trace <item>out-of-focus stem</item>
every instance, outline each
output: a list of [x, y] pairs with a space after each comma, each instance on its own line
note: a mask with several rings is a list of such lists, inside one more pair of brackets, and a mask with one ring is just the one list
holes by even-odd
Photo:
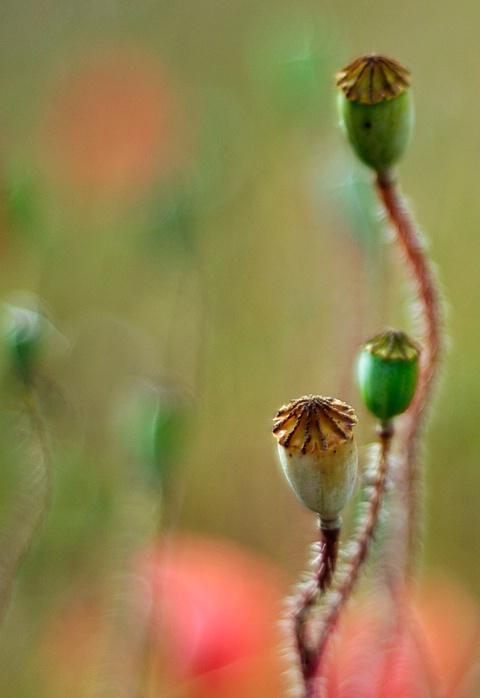
[[386, 173], [377, 177], [376, 185], [378, 194], [384, 206], [391, 224], [395, 231], [398, 244], [403, 252], [417, 291], [420, 310], [421, 353], [419, 382], [414, 400], [399, 424], [400, 439], [405, 446], [404, 456], [397, 471], [394, 484], [406, 510], [401, 518], [403, 525], [403, 531], [398, 530], [395, 535], [406, 541], [404, 558], [399, 568], [404, 570], [406, 579], [410, 578], [416, 555], [422, 518], [418, 491], [421, 478], [417, 461], [421, 432], [425, 420], [426, 408], [431, 397], [439, 363], [444, 349], [444, 312], [434, 269], [426, 252], [423, 240], [411, 216], [406, 202], [399, 189], [393, 173]]
[[150, 674], [145, 669], [145, 656], [149, 651], [151, 611], [144, 583], [138, 573], [139, 552], [147, 542], [153, 539], [160, 514], [157, 503], [128, 479], [118, 499], [118, 511], [109, 548], [109, 569], [107, 573], [106, 601], [107, 619], [105, 633], [100, 639], [98, 665], [88, 698], [144, 698], [151, 694], [146, 684]]
[[27, 426], [26, 447], [27, 451], [25, 481], [18, 494], [5, 524], [0, 542], [0, 622], [2, 621], [7, 610], [14, 578], [17, 570], [42, 524], [50, 505], [52, 486], [52, 460], [48, 432], [39, 405], [35, 387], [30, 383], [24, 385], [22, 397], [28, 422]]

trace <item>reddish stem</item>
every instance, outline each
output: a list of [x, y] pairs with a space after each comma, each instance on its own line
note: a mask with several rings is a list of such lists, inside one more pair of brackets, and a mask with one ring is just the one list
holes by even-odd
[[324, 572], [322, 576], [319, 580], [319, 587], [323, 592], [330, 586], [335, 569], [338, 553], [340, 527], [328, 528], [321, 526], [321, 535], [322, 539], [321, 543], [323, 551], [324, 567]]
[[367, 493], [367, 510], [353, 541], [354, 548], [344, 570], [340, 570], [341, 576], [338, 586], [334, 588], [333, 597], [325, 599], [325, 615], [321, 622], [319, 635], [314, 643], [307, 644], [307, 616], [306, 612], [318, 598], [318, 591], [307, 608], [305, 603], [299, 614], [295, 616], [297, 645], [301, 660], [301, 665], [305, 688], [305, 698], [316, 698], [318, 694], [318, 676], [321, 663], [327, 643], [335, 627], [341, 612], [349, 597], [358, 579], [370, 545], [377, 527], [388, 469], [388, 458], [393, 432], [393, 427], [389, 424], [379, 428], [379, 442], [380, 448], [378, 461], [376, 465], [374, 477], [368, 472], [364, 482]]
[[331, 583], [337, 560], [340, 530], [340, 520], [338, 526], [324, 526], [319, 519], [319, 530], [320, 536], [318, 554], [315, 558], [314, 562], [316, 569], [311, 579], [300, 587], [295, 600], [295, 606], [293, 614], [294, 626], [294, 631], [306, 693], [306, 698], [315, 698], [316, 694], [313, 681], [316, 670], [316, 649], [311, 641], [308, 631], [308, 622], [310, 613], [322, 594], [328, 589]]
[[404, 254], [413, 279], [417, 287], [418, 300], [420, 301], [420, 314], [422, 342], [419, 383], [415, 397], [410, 407], [402, 419], [400, 429], [402, 442], [406, 445], [404, 463], [399, 472], [397, 485], [403, 485], [406, 511], [404, 518], [404, 539], [406, 543], [404, 567], [407, 579], [411, 576], [411, 568], [415, 559], [420, 527], [421, 515], [418, 499], [418, 488], [419, 476], [417, 458], [421, 432], [425, 416], [425, 409], [431, 397], [438, 366], [443, 350], [443, 310], [434, 269], [428, 258], [422, 238], [409, 212], [407, 204], [400, 192], [394, 176], [390, 173], [384, 175], [378, 175], [376, 183], [378, 193], [397, 236], [398, 243]]
[[375, 479], [372, 486], [367, 483], [367, 487], [372, 488], [368, 498], [368, 509], [354, 540], [355, 547], [347, 568], [335, 592], [332, 603], [327, 606], [327, 614], [322, 623], [322, 627], [315, 654], [316, 660], [315, 671], [317, 675], [327, 642], [335, 627], [341, 612], [351, 594], [360, 574], [377, 527], [388, 470], [390, 445], [393, 437], [393, 427], [389, 424], [379, 430], [379, 440], [380, 450]]
[[[417, 455], [426, 407], [430, 398], [443, 346], [443, 313], [435, 275], [424, 248], [423, 241], [417, 230], [402, 196], [391, 173], [378, 176], [376, 184], [379, 195], [397, 235], [398, 242], [405, 255], [413, 279], [417, 286], [418, 297], [421, 305], [421, 320], [422, 348], [419, 383], [415, 397], [410, 407], [401, 420], [400, 439], [405, 445], [405, 454], [395, 479], [395, 486], [399, 489], [405, 514], [397, 524], [402, 530], [396, 530], [395, 534], [406, 541], [401, 568], [409, 578], [416, 551], [420, 517], [417, 496], [418, 473]], [[326, 546], [322, 545], [320, 551], [320, 564], [315, 583], [306, 586], [299, 592], [295, 621], [295, 631], [305, 688], [305, 698], [316, 698], [318, 686], [317, 679], [327, 643], [336, 625], [341, 612], [357, 582], [378, 523], [387, 475], [390, 446], [393, 434], [387, 424], [379, 433], [380, 450], [375, 479], [370, 488], [365, 516], [354, 540], [354, 549], [345, 571], [331, 597], [325, 599], [325, 615], [321, 622], [319, 634], [315, 642], [310, 641], [307, 633], [309, 612], [320, 596], [322, 590], [329, 590], [331, 575], [326, 566]]]

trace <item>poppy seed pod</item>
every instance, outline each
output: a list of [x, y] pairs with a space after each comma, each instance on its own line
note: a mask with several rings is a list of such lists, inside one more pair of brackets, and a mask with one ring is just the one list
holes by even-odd
[[361, 394], [367, 407], [375, 416], [384, 421], [388, 421], [406, 410], [414, 397], [419, 375], [419, 360], [420, 350], [416, 343], [404, 332], [396, 331], [387, 331], [365, 342], [360, 352], [357, 363], [357, 378]]
[[347, 136], [358, 157], [367, 165], [380, 174], [388, 172], [402, 157], [410, 140], [413, 126], [413, 102], [409, 86], [410, 74], [398, 61], [378, 54], [369, 54], [356, 60], [344, 68], [337, 76], [336, 84], [340, 91], [339, 106], [342, 125]]
[[357, 447], [353, 431], [358, 420], [352, 408], [345, 403], [331, 397], [314, 396], [310, 395], [292, 401], [280, 408], [274, 419], [273, 433], [277, 439], [280, 462], [286, 478], [300, 501], [308, 508], [318, 513], [323, 525], [337, 525], [340, 513], [352, 495], [356, 479], [358, 460]]

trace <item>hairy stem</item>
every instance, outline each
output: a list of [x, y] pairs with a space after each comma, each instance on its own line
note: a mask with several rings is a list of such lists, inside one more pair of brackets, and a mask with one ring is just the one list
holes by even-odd
[[364, 477], [363, 487], [365, 499], [365, 512], [360, 522], [358, 531], [349, 547], [348, 557], [338, 572], [338, 584], [326, 594], [322, 604], [323, 617], [320, 621], [320, 627], [309, 668], [309, 675], [306, 679], [306, 696], [310, 698], [318, 695], [316, 687], [326, 646], [338, 621], [340, 614], [352, 592], [360, 574], [379, 521], [382, 502], [389, 465], [389, 457], [390, 447], [393, 435], [393, 428], [390, 422], [379, 429], [379, 443], [378, 458], [373, 468], [367, 468]]
[[293, 616], [295, 641], [300, 660], [301, 670], [306, 690], [306, 697], [311, 698], [316, 694], [312, 691], [311, 678], [315, 675], [316, 662], [315, 649], [309, 634], [309, 622], [310, 614], [323, 592], [330, 586], [335, 568], [337, 558], [341, 521], [335, 522], [336, 525], [323, 525], [319, 517], [319, 542], [315, 549], [315, 556], [313, 561], [314, 571], [311, 579], [299, 587], [294, 603]]
[[420, 327], [422, 350], [420, 361], [420, 375], [416, 395], [410, 407], [402, 419], [400, 429], [401, 439], [405, 446], [404, 458], [398, 472], [395, 484], [398, 488], [400, 496], [404, 501], [404, 511], [400, 522], [403, 526], [403, 531], [397, 531], [395, 535], [406, 541], [403, 561], [399, 569], [404, 569], [406, 580], [411, 577], [417, 549], [421, 524], [421, 509], [418, 495], [419, 483], [421, 479], [418, 464], [418, 455], [421, 434], [425, 419], [426, 408], [430, 400], [444, 346], [444, 330], [443, 307], [433, 266], [430, 262], [421, 236], [410, 214], [406, 201], [400, 192], [394, 176], [389, 173], [378, 177], [376, 183], [377, 191], [397, 236], [397, 241], [405, 256], [406, 261], [416, 288], [420, 309]]
[[339, 521], [338, 525], [330, 526], [326, 526], [320, 520], [320, 532], [321, 538], [320, 542], [321, 550], [321, 557], [322, 561], [321, 572], [318, 579], [318, 586], [321, 592], [328, 589], [332, 581], [333, 574], [335, 570], [338, 554], [339, 539], [341, 522]]
[[52, 486], [52, 462], [48, 432], [39, 406], [35, 388], [29, 384], [24, 386], [22, 395], [26, 414], [28, 420], [26, 441], [27, 459], [25, 476], [26, 481], [19, 493], [4, 526], [0, 543], [0, 622], [2, 621], [7, 610], [15, 574], [36, 535], [41, 527], [50, 505]]

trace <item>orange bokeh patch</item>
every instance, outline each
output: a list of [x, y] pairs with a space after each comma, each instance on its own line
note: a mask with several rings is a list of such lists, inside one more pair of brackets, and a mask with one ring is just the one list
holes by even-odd
[[88, 197], [120, 195], [133, 196], [144, 189], [152, 180], [164, 177], [178, 164], [185, 141], [185, 132], [181, 126], [182, 116], [175, 89], [162, 68], [148, 57], [136, 51], [126, 50], [106, 54], [102, 53], [84, 60], [71, 70], [53, 92], [47, 112], [44, 141], [49, 168], [56, 182]]

